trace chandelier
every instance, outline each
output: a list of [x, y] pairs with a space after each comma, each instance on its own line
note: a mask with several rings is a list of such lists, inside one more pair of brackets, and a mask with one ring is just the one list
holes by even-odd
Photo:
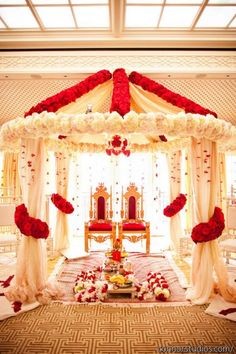
[[106, 154], [110, 156], [113, 155], [117, 156], [121, 154], [122, 152], [126, 157], [130, 156], [130, 151], [131, 150], [127, 149], [128, 145], [128, 141], [126, 138], [122, 138], [122, 137], [118, 135], [114, 135], [111, 140], [108, 141], [108, 146], [106, 149]]

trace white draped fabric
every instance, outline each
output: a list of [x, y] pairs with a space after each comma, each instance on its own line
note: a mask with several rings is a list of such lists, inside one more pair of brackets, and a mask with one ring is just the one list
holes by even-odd
[[[167, 156], [169, 172], [170, 200], [170, 202], [174, 202], [173, 201], [181, 192], [181, 151], [177, 151], [173, 153], [168, 155]], [[179, 246], [179, 239], [183, 234], [181, 223], [180, 213], [177, 213], [177, 214], [170, 218], [170, 234], [171, 248], [174, 250], [178, 250]]]
[[112, 90], [113, 86], [112, 80], [110, 80], [98, 86], [91, 91], [85, 94], [76, 100], [76, 101], [64, 106], [57, 111], [57, 113], [61, 113], [59, 112], [71, 114], [85, 113], [88, 105], [92, 105], [92, 111], [95, 112], [105, 112], [107, 104], [105, 103], [108, 101], [112, 94]]
[[[192, 172], [193, 198], [194, 207], [193, 211], [193, 226], [201, 222], [208, 222], [210, 217], [213, 215], [214, 209], [217, 204], [218, 172], [216, 143], [205, 139], [199, 140], [192, 138], [191, 151]], [[192, 285], [187, 294], [187, 298], [196, 304], [203, 304], [208, 302], [213, 293], [215, 285], [213, 276], [215, 270], [218, 282], [218, 286], [221, 293], [225, 300], [236, 302], [236, 288], [232, 288], [228, 284], [227, 270], [220, 254], [217, 240], [200, 243], [197, 243], [194, 249], [192, 260]]]
[[[4, 293], [9, 301], [18, 301], [24, 303], [30, 303], [36, 301], [43, 303], [49, 302], [50, 297], [56, 297], [61, 294], [56, 285], [51, 284], [47, 284], [47, 268], [46, 245], [46, 241], [42, 239], [36, 239], [30, 236], [22, 236], [17, 258], [17, 263], [15, 280], [15, 284]], [[43, 138], [35, 140], [33, 139], [22, 140], [20, 157], [19, 162], [19, 170], [23, 202], [26, 206], [31, 217], [38, 218], [44, 221], [45, 213], [44, 193], [45, 181], [45, 148]]]
[[[67, 199], [68, 181], [70, 161], [70, 156], [60, 153], [56, 153], [56, 183], [57, 193], [63, 197], [63, 198]], [[55, 250], [58, 251], [69, 248], [69, 236], [68, 232], [69, 232], [67, 216], [68, 215], [58, 210], [57, 215], [55, 231]]]
[[154, 94], [146, 91], [140, 87], [131, 83], [129, 83], [130, 88], [131, 100], [131, 110], [133, 110], [138, 113], [147, 112], [154, 112], [173, 113], [177, 113], [182, 111], [184, 110], [180, 108], [171, 104]]

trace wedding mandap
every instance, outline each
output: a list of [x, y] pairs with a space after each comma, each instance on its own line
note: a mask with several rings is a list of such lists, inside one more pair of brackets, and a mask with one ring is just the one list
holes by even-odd
[[[191, 286], [187, 291], [186, 297], [195, 304], [205, 304], [216, 287], [226, 301], [236, 302], [236, 288], [231, 287], [228, 282], [227, 270], [219, 249], [218, 240], [225, 226], [224, 222], [225, 204], [222, 189], [222, 166], [225, 152], [236, 150], [236, 127], [217, 117], [216, 113], [170, 90], [138, 72], [132, 72], [128, 75], [122, 67], [111, 73], [107, 70], [102, 70], [88, 77], [76, 85], [42, 101], [25, 113], [25, 117], [19, 117], [4, 124], [0, 131], [0, 147], [4, 152], [17, 153], [19, 157], [19, 175], [23, 204], [18, 206], [15, 218], [22, 234], [17, 256], [17, 266], [15, 283], [4, 293], [8, 300], [29, 303], [35, 301], [46, 303], [52, 298], [60, 297], [60, 291], [57, 284], [47, 279], [47, 260], [45, 239], [49, 236], [49, 229], [45, 221], [45, 174], [46, 152], [53, 151], [59, 157], [56, 162], [58, 167], [68, 172], [70, 153], [102, 152], [112, 155], [112, 143], [114, 136], [119, 136], [118, 140], [125, 142], [124, 149], [127, 155], [137, 152], [164, 152], [176, 165], [180, 163], [181, 151], [185, 150], [188, 158], [188, 187], [186, 199], [191, 227], [191, 237], [195, 244], [192, 256], [192, 265]], [[56, 250], [64, 249], [69, 244], [67, 214], [58, 208], [55, 235]], [[169, 178], [170, 202], [174, 203], [181, 193], [180, 186], [181, 170], [177, 167]], [[179, 212], [174, 212], [170, 219], [170, 235], [173, 248], [177, 247], [180, 224]], [[66, 200], [68, 181], [60, 184], [60, 175], [57, 179], [57, 193]]]

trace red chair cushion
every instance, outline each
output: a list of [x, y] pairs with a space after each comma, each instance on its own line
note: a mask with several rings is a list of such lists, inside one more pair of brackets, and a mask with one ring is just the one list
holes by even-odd
[[92, 231], [111, 231], [112, 229], [112, 225], [109, 223], [105, 223], [106, 222], [102, 223], [94, 223], [89, 226], [89, 230]]
[[123, 230], [126, 231], [141, 231], [146, 229], [145, 225], [142, 223], [124, 223], [123, 226]]
[[98, 199], [97, 204], [97, 219], [101, 219], [104, 220], [105, 218], [105, 201], [104, 197], [100, 196]]
[[136, 200], [134, 196], [132, 196], [129, 198], [128, 207], [128, 219], [136, 219]]

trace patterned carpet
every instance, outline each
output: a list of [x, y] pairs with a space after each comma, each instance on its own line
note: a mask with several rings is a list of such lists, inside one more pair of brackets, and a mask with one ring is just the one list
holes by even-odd
[[194, 348], [198, 346], [217, 347], [227, 346], [232, 349], [232, 353], [236, 353], [236, 327], [235, 323], [227, 320], [215, 318], [204, 313], [206, 306], [133, 308], [117, 308], [104, 305], [65, 305], [56, 303], [46, 306], [41, 306], [36, 309], [5, 320], [0, 323], [0, 354], [7, 354], [96, 354], [152, 354], [160, 352], [160, 347], [177, 347], [177, 351], [171, 351], [181, 353], [180, 346], [190, 346]]

